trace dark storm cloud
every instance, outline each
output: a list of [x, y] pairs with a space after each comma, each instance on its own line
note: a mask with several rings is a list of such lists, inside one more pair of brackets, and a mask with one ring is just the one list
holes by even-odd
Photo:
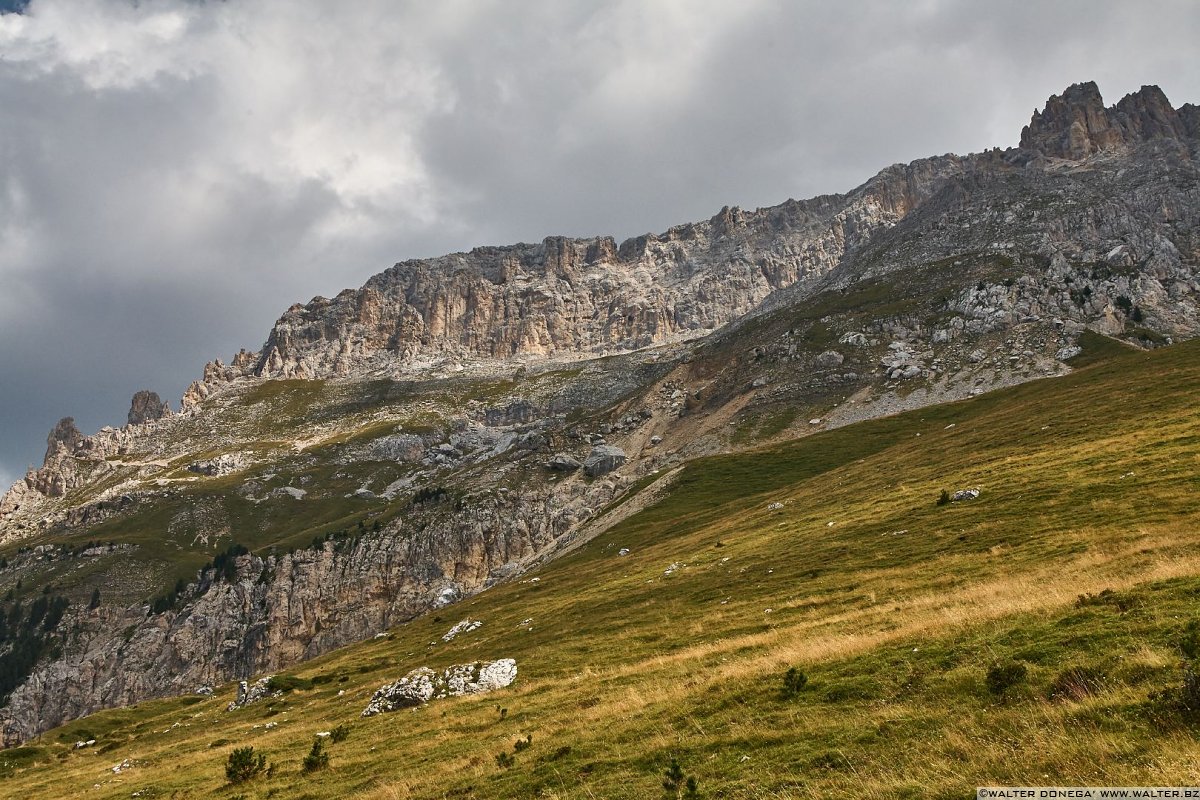
[[1076, 80], [1096, 80], [1110, 103], [1144, 83], [1159, 83], [1175, 103], [1200, 100], [1200, 64], [1193, 56], [1200, 18], [1192, 3], [752, 2], [481, 2], [337, 4], [288, 0], [231, 0], [225, 3], [35, 0], [23, 15], [0, 15], [0, 479], [11, 478], [41, 454], [45, 432], [61, 415], [74, 414], [85, 431], [122, 420], [133, 390], [152, 387], [175, 400], [208, 358], [260, 345], [273, 319], [292, 302], [335, 293], [400, 259], [557, 234], [628, 236], [711, 215], [725, 203], [753, 207], [851, 188], [888, 164], [938, 153], [1014, 145], [1032, 109]]

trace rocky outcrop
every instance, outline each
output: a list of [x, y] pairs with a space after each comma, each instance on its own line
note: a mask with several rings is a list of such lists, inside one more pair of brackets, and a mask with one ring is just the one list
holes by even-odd
[[47, 437], [47, 448], [41, 468], [29, 471], [24, 478], [24, 484], [30, 490], [48, 497], [62, 497], [69, 490], [80, 484], [81, 480], [75, 457], [85, 455], [92, 445], [91, 440], [80, 432], [71, 417], [65, 417], [56, 424]]
[[439, 673], [427, 667], [421, 667], [412, 671], [395, 683], [383, 686], [375, 692], [361, 716], [365, 717], [423, 704], [433, 699], [487, 693], [511, 685], [517, 676], [517, 665], [514, 659], [498, 659], [498, 660], [451, 666]]
[[1056, 158], [1080, 160], [1102, 150], [1126, 149], [1134, 145], [1154, 139], [1183, 140], [1200, 136], [1200, 108], [1187, 104], [1176, 112], [1158, 86], [1144, 86], [1137, 92], [1128, 95], [1114, 106], [1106, 108], [1096, 83], [1089, 82], [1072, 85], [1061, 95], [1052, 95], [1043, 111], [1035, 111], [1030, 124], [1022, 130], [1020, 148]]
[[264, 676], [253, 682], [244, 680], [239, 682], [237, 697], [228, 706], [226, 710], [231, 711], [257, 702], [268, 697], [281, 695], [282, 692], [271, 690], [273, 676]]
[[171, 412], [168, 404], [162, 401], [156, 392], [141, 390], [133, 396], [130, 410], [127, 416], [128, 425], [140, 425], [169, 416]]
[[199, 460], [188, 464], [187, 471], [212, 477], [225, 475], [240, 471], [246, 468], [250, 462], [250, 453], [226, 453], [210, 459]]
[[65, 417], [58, 422], [48, 435], [47, 440], [47, 448], [43, 463], [47, 463], [60, 454], [73, 455], [85, 446], [87, 437], [79, 431], [71, 417]]
[[181, 409], [185, 411], [195, 410], [205, 400], [236, 379], [252, 374], [259, 357], [259, 353], [252, 353], [242, 349], [233, 358], [230, 365], [226, 366], [219, 358], [205, 364], [202, 379], [190, 383], [181, 400]]

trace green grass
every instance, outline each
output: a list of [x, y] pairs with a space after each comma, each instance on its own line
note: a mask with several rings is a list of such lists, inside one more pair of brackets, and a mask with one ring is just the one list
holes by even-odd
[[[734, 798], [963, 797], [980, 784], [1193, 785], [1200, 780], [1200, 727], [1153, 694], [1182, 684], [1180, 640], [1199, 608], [1200, 420], [1193, 401], [1200, 384], [1200, 346], [1188, 344], [1143, 353], [1096, 342], [1093, 363], [1074, 374], [687, 465], [666, 497], [538, 573], [393, 629], [389, 636], [338, 651], [288, 671], [289, 694], [236, 712], [223, 711], [235, 688], [223, 687], [213, 699], [179, 698], [100, 713], [47, 733], [10, 770], [4, 789], [18, 796], [92, 796], [233, 797], [655, 797], [671, 758], [697, 779], [702, 796]], [[501, 657], [517, 658], [520, 678], [512, 688], [488, 696], [450, 700], [364, 720], [358, 716], [374, 689], [420, 665], [438, 666]], [[276, 772], [235, 788], [226, 786], [222, 767], [230, 749], [250, 745], [266, 753]], [[328, 747], [330, 768], [303, 776], [300, 767], [316, 732], [347, 724], [350, 737]], [[1024, 664], [1026, 677], [998, 698], [986, 686], [987, 670], [997, 662]], [[1096, 693], [1066, 698], [1053, 690], [1074, 667], [1099, 676]], [[790, 700], [781, 698], [783, 675], [793, 666], [804, 670], [809, 683]], [[481, 629], [443, 644], [439, 636], [466, 615], [485, 622]], [[938, 507], [938, 493], [978, 485], [980, 499]], [[86, 731], [97, 738], [96, 748], [70, 749]], [[136, 765], [115, 777], [109, 768], [127, 757]], [[512, 767], [497, 764], [499, 753], [512, 754]]]

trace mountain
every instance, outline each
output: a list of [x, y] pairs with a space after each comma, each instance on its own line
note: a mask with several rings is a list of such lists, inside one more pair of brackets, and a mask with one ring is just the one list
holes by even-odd
[[1188, 104], [1175, 111], [1156, 87], [1147, 87], [1106, 109], [1094, 84], [1080, 84], [1050, 99], [1024, 130], [1020, 147], [893, 165], [850, 193], [749, 211], [728, 207], [708, 220], [629, 240], [560, 238], [399, 264], [354, 290], [292, 307], [277, 321], [262, 349], [208, 364], [175, 413], [151, 391], [135, 395], [126, 426], [85, 436], [66, 418], [50, 433], [45, 461], [0, 498], [0, 591], [6, 592], [0, 671], [4, 739], [11, 745], [102, 708], [203, 691], [304, 662], [491, 589], [510, 591], [527, 572], [629, 528], [625, 518], [692, 481], [694, 460], [812, 434], [827, 442], [835, 428], [1058, 375], [1120, 348], [1113, 338], [1147, 350], [1196, 336], [1200, 265], [1198, 109]]
[[[13, 796], [406, 798], [659, 797], [674, 760], [703, 797], [964, 797], [981, 785], [1189, 785], [1199, 749], [1188, 659], [1197, 652], [1196, 460], [1195, 397], [1200, 388], [1197, 341], [1141, 352], [1088, 333], [1076, 372], [741, 452], [692, 460], [603, 514], [615, 524], [578, 548], [509, 582], [273, 676], [264, 698], [238, 707], [239, 685], [95, 713], [0, 754], [5, 791]], [[515, 660], [513, 685], [476, 697], [446, 698], [364, 718], [378, 690], [417, 669], [494, 663]], [[270, 773], [233, 785], [225, 772], [234, 751], [247, 746], [263, 757]], [[319, 738], [328, 766], [305, 768]], [[978, 497], [938, 504], [939, 494], [977, 491]], [[241, 556], [242, 583], [252, 585], [256, 564]]]

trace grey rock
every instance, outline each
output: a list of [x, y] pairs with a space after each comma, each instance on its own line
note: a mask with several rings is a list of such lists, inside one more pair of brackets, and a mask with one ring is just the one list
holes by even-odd
[[840, 366], [844, 360], [844, 356], [836, 351], [830, 350], [822, 353], [813, 360], [816, 367], [823, 368], [830, 368]]
[[483, 625], [482, 621], [467, 618], [452, 626], [441, 638], [443, 642], [449, 642], [456, 638], [457, 636], [474, 631]]
[[572, 472], [581, 468], [584, 464], [568, 453], [557, 453], [545, 463], [545, 467], [551, 471], [566, 472]]
[[366, 457], [371, 460], [406, 462], [417, 462], [422, 459], [427, 445], [424, 439], [418, 435], [401, 433], [379, 438], [370, 443], [367, 450]]
[[856, 347], [865, 347], [869, 346], [869, 341], [867, 336], [860, 332], [847, 332], [838, 339], [840, 343]]
[[192, 462], [187, 467], [188, 471], [208, 476], [220, 476], [234, 473], [245, 469], [249, 462], [247, 455], [243, 453], [227, 453], [214, 458]]
[[591, 477], [595, 477], [609, 473], [623, 465], [627, 460], [627, 456], [624, 451], [617, 447], [608, 445], [601, 445], [593, 448], [583, 464], [584, 472]]

